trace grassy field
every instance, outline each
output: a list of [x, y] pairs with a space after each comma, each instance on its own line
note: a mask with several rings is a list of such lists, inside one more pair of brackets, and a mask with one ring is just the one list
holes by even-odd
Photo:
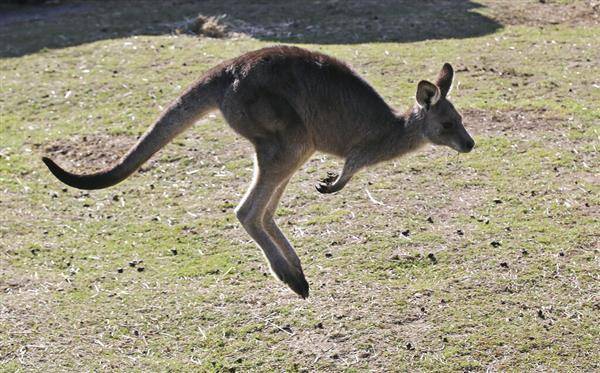
[[[534, 0], [427, 1], [416, 7], [412, 1], [349, 1], [293, 2], [189, 1], [164, 2], [68, 1], [35, 7], [0, 5], [0, 371], [549, 371], [588, 372], [600, 370], [600, 222], [600, 143], [600, 6], [597, 1]], [[318, 179], [341, 168], [342, 161], [319, 153], [292, 180], [278, 212], [278, 221], [297, 249], [311, 288], [311, 297], [304, 301], [269, 275], [265, 260], [236, 220], [233, 211], [252, 176], [251, 147], [232, 132], [219, 115], [210, 115], [167, 147], [130, 179], [110, 189], [86, 192], [63, 186], [46, 170], [39, 157], [49, 155], [71, 170], [99, 170], [119, 158], [171, 100], [205, 70], [225, 59], [274, 43], [293, 43], [347, 60], [395, 107], [412, 106], [417, 81], [434, 78], [444, 61], [452, 62], [457, 72], [452, 98], [478, 144], [472, 153], [459, 156], [449, 149], [433, 148], [361, 172], [341, 193], [323, 196], [313, 189]], [[199, 14], [218, 17], [224, 32], [220, 39], [174, 31]]]

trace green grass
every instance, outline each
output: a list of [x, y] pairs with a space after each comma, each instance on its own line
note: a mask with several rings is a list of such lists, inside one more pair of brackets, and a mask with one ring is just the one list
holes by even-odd
[[[162, 13], [150, 2], [118, 11], [96, 2], [97, 14], [84, 9], [78, 16], [58, 15], [30, 23], [9, 22], [1, 26], [0, 221], [0, 371], [84, 371], [107, 370], [160, 371], [461, 371], [593, 371], [599, 369], [598, 251], [600, 95], [600, 28], [594, 18], [545, 23], [505, 22], [508, 13], [520, 14], [521, 7], [488, 0], [462, 16], [480, 21], [480, 29], [454, 37], [444, 31], [458, 21], [441, 18], [441, 32], [418, 38], [381, 14], [381, 22], [390, 40], [380, 39], [352, 2], [323, 32], [291, 26], [289, 36], [278, 24], [295, 15], [324, 29], [323, 13], [306, 15], [306, 6], [294, 5], [262, 20], [254, 5], [232, 11], [232, 16], [281, 33], [219, 39], [169, 34], [169, 25], [201, 12], [211, 15], [219, 10], [216, 1], [200, 5], [185, 2]], [[471, 154], [457, 156], [450, 150], [433, 147], [360, 173], [340, 194], [322, 195], [313, 190], [316, 180], [341, 167], [341, 161], [319, 153], [292, 180], [276, 217], [296, 248], [311, 286], [311, 298], [303, 301], [269, 275], [265, 260], [235, 219], [233, 211], [252, 175], [251, 146], [232, 132], [220, 116], [208, 117], [164, 149], [130, 179], [110, 189], [88, 192], [65, 187], [52, 177], [39, 158], [48, 153], [70, 169], [91, 170], [105, 166], [122, 154], [182, 89], [215, 63], [282, 40], [327, 53], [349, 62], [394, 106], [403, 109], [412, 104], [417, 81], [434, 78], [444, 61], [452, 62], [458, 72], [452, 96], [478, 146]], [[557, 0], [548, 5], [530, 1], [531, 12], [547, 12], [546, 6], [566, 12], [583, 2]], [[359, 24], [370, 32], [357, 42], [344, 32]], [[429, 20], [434, 8], [426, 7], [418, 20]]]

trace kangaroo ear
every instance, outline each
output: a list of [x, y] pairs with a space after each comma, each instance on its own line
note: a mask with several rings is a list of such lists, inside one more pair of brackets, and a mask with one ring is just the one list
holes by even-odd
[[428, 81], [422, 80], [418, 84], [416, 95], [416, 99], [418, 104], [422, 107], [428, 110], [431, 106], [435, 104], [440, 99], [441, 95], [440, 91], [438, 87], [432, 83]]
[[449, 92], [450, 92], [453, 80], [454, 72], [453, 68], [449, 63], [445, 63], [442, 68], [437, 78], [436, 83], [440, 90], [442, 97], [446, 97]]

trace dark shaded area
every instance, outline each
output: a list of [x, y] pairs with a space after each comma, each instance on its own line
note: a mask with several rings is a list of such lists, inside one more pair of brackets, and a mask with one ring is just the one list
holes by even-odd
[[281, 1], [277, 0], [248, 1], [242, 0], [210, 0], [202, 1], [182, 0], [160, 1], [88, 1], [64, 0], [45, 4], [25, 3], [5, 3], [0, 6], [0, 56], [5, 57], [21, 56], [47, 48], [62, 48], [107, 39], [120, 38], [135, 35], [156, 35], [172, 33], [176, 27], [199, 14], [207, 16], [226, 16], [222, 20], [229, 32], [246, 33], [258, 39], [276, 42], [289, 42], [323, 44], [347, 44], [377, 42], [411, 42], [431, 39], [464, 38], [480, 36], [494, 32], [502, 26], [495, 21], [473, 11], [482, 6], [468, 0], [339, 0], [310, 1], [302, 0]]

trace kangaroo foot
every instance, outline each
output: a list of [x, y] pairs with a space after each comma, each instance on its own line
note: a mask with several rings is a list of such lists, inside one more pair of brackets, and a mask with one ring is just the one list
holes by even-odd
[[291, 266], [287, 268], [277, 268], [279, 269], [272, 268], [274, 273], [276, 277], [290, 287], [290, 289], [300, 296], [305, 299], [309, 296], [309, 285], [305, 278], [305, 277], [301, 268]]

